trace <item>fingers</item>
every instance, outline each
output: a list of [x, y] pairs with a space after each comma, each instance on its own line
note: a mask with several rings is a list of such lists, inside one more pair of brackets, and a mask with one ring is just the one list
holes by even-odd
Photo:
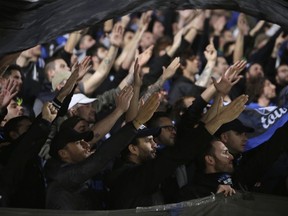
[[138, 62], [138, 58], [136, 58], [134, 65], [134, 73], [138, 71], [140, 67]]
[[56, 108], [53, 104], [49, 102], [47, 108], [48, 106], [48, 110], [49, 109], [51, 114], [57, 114], [58, 110]]
[[216, 84], [217, 86], [217, 82], [215, 78], [216, 77], [211, 76], [212, 81], [215, 87]]
[[209, 41], [210, 41], [210, 43], [213, 47], [214, 49], [214, 37], [211, 37]]
[[229, 185], [219, 185], [218, 189], [216, 193], [218, 194], [219, 193], [223, 193], [226, 198], [228, 195], [231, 196], [234, 194], [236, 194], [236, 191]]
[[245, 108], [245, 104], [247, 103], [248, 99], [248, 95], [241, 95], [231, 102], [228, 106], [233, 113], [231, 113], [235, 119], [236, 118], [240, 115], [240, 114]]
[[169, 64], [171, 65], [167, 66], [175, 70], [179, 68], [180, 66], [180, 57], [178, 57], [174, 58], [174, 60]]
[[147, 101], [146, 101], [142, 107], [142, 109], [148, 111], [148, 113], [151, 113], [151, 115], [155, 112], [159, 105], [160, 104], [159, 95], [158, 93], [154, 93], [153, 95], [149, 97]]
[[121, 91], [119, 95], [118, 94], [118, 99], [121, 101], [119, 102], [124, 101], [130, 101], [133, 96], [133, 90], [132, 86], [125, 86]]
[[246, 67], [247, 63], [247, 61], [243, 60], [239, 60], [241, 61], [238, 61], [232, 65], [235, 70], [237, 70], [238, 74]]
[[232, 85], [232, 86], [239, 82], [241, 78], [242, 80], [243, 76], [241, 75], [242, 76], [237, 76], [237, 79], [231, 83]]
[[145, 53], [152, 53], [154, 46], [155, 45], [152, 45], [148, 47], [144, 52]]
[[10, 93], [10, 96], [11, 98], [15, 96], [18, 92], [16, 89], [17, 85], [17, 81], [16, 81], [12, 79], [7, 79], [9, 80], [5, 80], [1, 91], [4, 92], [6, 93], [4, 94]]

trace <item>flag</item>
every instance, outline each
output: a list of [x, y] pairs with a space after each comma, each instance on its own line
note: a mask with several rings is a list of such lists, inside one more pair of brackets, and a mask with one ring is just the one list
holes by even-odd
[[42, 43], [48, 42], [56, 37], [72, 31], [77, 30], [108, 19], [121, 16], [133, 12], [139, 12], [154, 9], [163, 9], [167, 8], [176, 9], [200, 8], [209, 9], [223, 9], [240, 11], [250, 15], [276, 23], [288, 30], [288, 18], [287, 14], [288, 2], [285, 0], [195, 0], [124, 0], [8, 0], [10, 1], [0, 0], [0, 57], [6, 54], [12, 53], [26, 49]]
[[288, 120], [288, 112], [287, 108], [284, 108], [272, 106], [271, 107], [259, 108], [257, 109], [247, 108], [240, 114], [239, 119], [245, 126], [251, 127], [256, 130], [252, 133], [248, 133], [248, 141], [245, 147], [245, 150], [249, 150], [258, 146], [271, 138], [277, 129], [283, 126]]

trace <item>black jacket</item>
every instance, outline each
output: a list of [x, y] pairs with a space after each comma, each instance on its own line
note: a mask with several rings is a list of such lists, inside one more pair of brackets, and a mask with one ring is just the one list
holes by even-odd
[[50, 123], [40, 118], [37, 118], [28, 131], [14, 142], [7, 146], [6, 150], [2, 152], [1, 160], [4, 164], [4, 168], [1, 173], [0, 193], [2, 197], [1, 204], [4, 207], [38, 208], [44, 208], [45, 200], [45, 181], [42, 170], [42, 166], [40, 158], [38, 157], [38, 153], [45, 142], [50, 130]]
[[46, 208], [55, 209], [78, 210], [89, 210], [101, 208], [100, 202], [95, 191], [91, 187], [91, 178], [103, 170], [107, 163], [116, 157], [129, 143], [136, 135], [137, 131], [132, 123], [128, 123], [116, 133], [103, 143], [97, 151], [85, 160], [76, 164], [67, 164], [59, 162], [53, 168], [49, 170], [48, 177], [50, 180], [47, 191], [46, 202]]
[[180, 137], [176, 138], [176, 143], [175, 147], [167, 148], [155, 159], [151, 160], [139, 165], [131, 163], [126, 163], [120, 168], [114, 171], [111, 175], [114, 176], [110, 180], [109, 184], [111, 191], [111, 195], [112, 199], [111, 203], [111, 207], [115, 209], [132, 208], [139, 206], [149, 206], [153, 205], [164, 204], [162, 195], [160, 192], [161, 183], [165, 181], [169, 176], [173, 174], [178, 166], [192, 159], [198, 152], [201, 148], [201, 144], [211, 141], [212, 137], [201, 124], [197, 129], [187, 126], [187, 130], [182, 133]]

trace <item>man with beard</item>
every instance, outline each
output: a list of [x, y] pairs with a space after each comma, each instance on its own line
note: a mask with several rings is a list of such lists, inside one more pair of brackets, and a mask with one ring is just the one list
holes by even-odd
[[[170, 148], [175, 145], [176, 131], [177, 131], [176, 127], [171, 119], [166, 112], [155, 112], [151, 119], [147, 123], [148, 128], [157, 128], [157, 127], [161, 128], [161, 132], [158, 136], [153, 139], [157, 144], [157, 154], [161, 154], [162, 151], [166, 148]], [[173, 203], [178, 202], [178, 193], [179, 189], [187, 183], [187, 175], [185, 166], [183, 164], [177, 168], [175, 173], [165, 180], [161, 185], [161, 191], [164, 197], [165, 203]]]
[[238, 182], [235, 186], [240, 189], [246, 189], [253, 191], [276, 194], [287, 195], [287, 189], [285, 183], [287, 176], [287, 138], [286, 134], [288, 123], [277, 129], [273, 136], [267, 141], [260, 145], [248, 151], [245, 151], [245, 147], [248, 139], [247, 133], [252, 133], [254, 129], [246, 126], [240, 121], [237, 119], [221, 126], [215, 134], [227, 147], [234, 157], [234, 164], [235, 170], [234, 174], [235, 178]]

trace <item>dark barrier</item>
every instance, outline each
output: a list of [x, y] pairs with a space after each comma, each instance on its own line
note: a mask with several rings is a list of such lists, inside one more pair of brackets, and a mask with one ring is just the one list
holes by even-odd
[[128, 13], [143, 11], [150, 9], [176, 8], [180, 9], [195, 8], [218, 9], [224, 9], [240, 11], [259, 18], [276, 23], [280, 25], [287, 30], [288, 28], [288, 19], [287, 12], [288, 4], [287, 0], [168, 0], [75, 0], [9, 0], [0, 0], [0, 56], [6, 54], [26, 49], [41, 43], [45, 43], [62, 34], [83, 28], [95, 23], [127, 14]]
[[212, 195], [201, 199], [197, 199], [185, 202], [167, 205], [155, 206], [142, 208], [110, 211], [68, 211], [46, 210], [24, 209], [16, 209], [0, 208], [0, 216], [34, 216], [38, 215], [45, 216], [112, 216], [128, 216], [132, 215], [143, 216], [192, 216], [234, 216], [275, 216], [284, 216], [288, 215], [288, 198], [261, 194], [245, 194], [237, 193], [239, 194], [226, 198], [222, 195], [216, 196]]

